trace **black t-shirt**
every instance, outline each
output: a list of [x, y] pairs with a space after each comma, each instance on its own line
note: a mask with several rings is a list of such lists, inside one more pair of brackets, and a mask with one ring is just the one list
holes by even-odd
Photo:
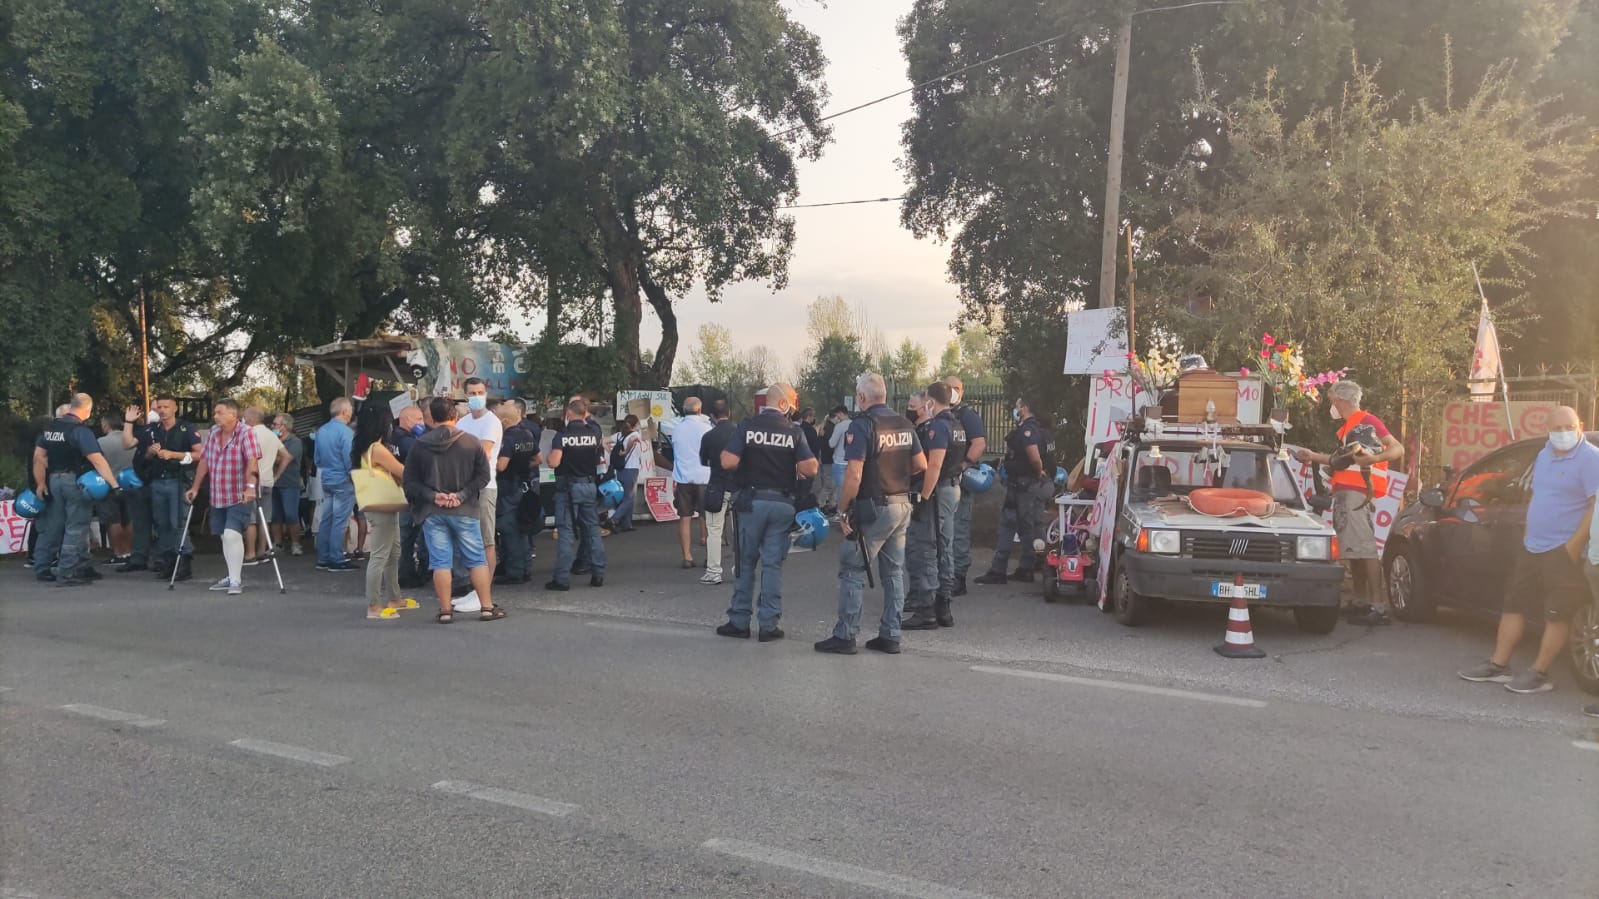
[[731, 483], [730, 473], [725, 470], [721, 463], [721, 455], [735, 434], [735, 425], [727, 418], [715, 423], [710, 431], [703, 435], [701, 440], [700, 461], [711, 468], [711, 481], [726, 484]]
[[604, 451], [601, 445], [601, 430], [598, 424], [586, 420], [568, 423], [556, 437], [551, 450], [561, 450], [562, 458], [556, 469], [556, 477], [581, 478], [595, 478]]
[[530, 480], [533, 473], [532, 461], [539, 453], [540, 435], [530, 431], [526, 421], [504, 430], [498, 456], [508, 460], [506, 469], [498, 473], [497, 477], [502, 484], [508, 486], [525, 484]]
[[[158, 422], [150, 428], [152, 443], [164, 450], [172, 452], [199, 454], [201, 442], [198, 432], [193, 425], [177, 419], [171, 428], [167, 428]], [[165, 460], [157, 459], [152, 461], [154, 474], [158, 477], [169, 477], [180, 476], [187, 470], [192, 470], [192, 466], [184, 466], [181, 460]]]

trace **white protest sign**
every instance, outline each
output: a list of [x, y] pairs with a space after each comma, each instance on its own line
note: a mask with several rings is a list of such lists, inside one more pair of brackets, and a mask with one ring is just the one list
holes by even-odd
[[0, 502], [0, 554], [9, 554], [25, 552], [27, 548], [27, 537], [31, 520], [23, 517], [16, 512], [12, 501]]
[[[1403, 498], [1408, 485], [1408, 475], [1402, 472], [1388, 472], [1388, 489], [1385, 494], [1374, 498], [1376, 544], [1380, 557], [1384, 550], [1387, 537], [1403, 505]], [[1307, 498], [1314, 493], [1314, 483], [1310, 464], [1290, 460], [1289, 467], [1301, 491]], [[1330, 526], [1333, 522], [1332, 511], [1324, 512], [1324, 518]], [[1289, 446], [1290, 454], [1297, 447]], [[1327, 476], [1324, 471], [1324, 483]]]
[[1085, 443], [1090, 449], [1098, 443], [1119, 438], [1128, 420], [1143, 406], [1158, 403], [1158, 399], [1137, 389], [1136, 383], [1127, 375], [1099, 372], [1091, 379], [1089, 404], [1085, 426]]
[[1127, 368], [1129, 351], [1125, 316], [1118, 308], [1084, 310], [1068, 314], [1067, 349], [1063, 374], [1071, 375], [1099, 375], [1107, 371], [1121, 371]]

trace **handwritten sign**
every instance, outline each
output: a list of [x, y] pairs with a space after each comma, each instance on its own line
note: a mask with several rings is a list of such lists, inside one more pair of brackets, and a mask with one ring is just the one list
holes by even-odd
[[645, 479], [645, 492], [647, 507], [656, 522], [677, 521], [680, 517], [675, 508], [671, 479], [664, 477], [650, 477]]
[[26, 553], [28, 533], [32, 521], [16, 513], [12, 501], [0, 502], [0, 554]]
[[1128, 363], [1128, 342], [1125, 314], [1117, 308], [1083, 310], [1069, 314], [1067, 318], [1067, 349], [1063, 374], [1071, 375], [1098, 375], [1108, 370], [1124, 370]]
[[1127, 422], [1138, 408], [1157, 403], [1157, 399], [1146, 393], [1139, 391], [1132, 379], [1124, 374], [1109, 374], [1102, 372], [1093, 376], [1090, 388], [1090, 399], [1085, 428], [1085, 445], [1090, 448], [1099, 443], [1120, 438]]
[[1450, 402], [1445, 406], [1442, 433], [1442, 457], [1446, 465], [1462, 470], [1487, 454], [1517, 439], [1548, 435], [1548, 417], [1558, 406], [1550, 402], [1513, 402], [1508, 405], [1515, 424], [1513, 439], [1507, 421], [1504, 403]]

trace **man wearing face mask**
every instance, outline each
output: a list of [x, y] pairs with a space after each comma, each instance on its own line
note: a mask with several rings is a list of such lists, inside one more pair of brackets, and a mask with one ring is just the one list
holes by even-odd
[[[1385, 580], [1375, 534], [1375, 506], [1370, 500], [1387, 494], [1389, 465], [1403, 459], [1403, 446], [1377, 417], [1361, 409], [1363, 390], [1357, 383], [1344, 379], [1329, 389], [1331, 418], [1341, 422], [1337, 435], [1341, 446], [1358, 427], [1369, 427], [1384, 447], [1380, 453], [1357, 451], [1351, 459], [1352, 466], [1332, 473], [1331, 482], [1335, 531], [1339, 539], [1340, 558], [1352, 569], [1355, 600], [1348, 612], [1348, 623], [1371, 626], [1384, 626], [1390, 624]], [[1302, 449], [1295, 454], [1299, 461], [1322, 465], [1331, 464], [1331, 456]], [[1368, 469], [1371, 481], [1369, 498], [1364, 470]]]
[[[1034, 417], [1031, 400], [1019, 397], [1012, 411], [1016, 426], [1006, 438], [1006, 454], [1003, 462], [1006, 478], [1006, 492], [994, 554], [989, 571], [974, 581], [981, 585], [1001, 585], [1013, 580], [1031, 583], [1038, 562], [1033, 543], [1041, 534], [1042, 505], [1052, 482], [1047, 473], [1052, 471], [1053, 462], [1047, 458], [1047, 443], [1043, 428]], [[1014, 538], [1019, 538], [1021, 548], [1016, 570], [1007, 576], [1006, 570]]]
[[[1561, 406], [1549, 415], [1548, 444], [1540, 450], [1532, 468], [1531, 497], [1527, 508], [1523, 547], [1508, 584], [1494, 652], [1488, 661], [1458, 674], [1468, 681], [1502, 683], [1512, 692], [1525, 694], [1552, 690], [1547, 671], [1567, 645], [1572, 615], [1592, 599], [1581, 566], [1594, 517], [1595, 496], [1599, 494], [1599, 450], [1585, 439], [1579, 415], [1573, 408]], [[1524, 633], [1528, 615], [1541, 615], [1545, 621], [1540, 647], [1532, 667], [1512, 676], [1510, 665], [1512, 656]]]
[[[464, 382], [469, 414], [458, 419], [456, 428], [476, 437], [484, 452], [491, 472], [495, 470], [497, 460], [504, 441], [503, 425], [498, 417], [488, 411], [486, 381], [473, 376]], [[491, 477], [489, 484], [483, 489], [476, 512], [480, 522], [484, 549], [490, 572], [497, 568], [496, 532], [497, 528], [498, 492], [496, 481]]]
[[[958, 376], [950, 375], [943, 380], [951, 390], [951, 414], [957, 423], [966, 448], [960, 467], [961, 474], [979, 464], [986, 450], [986, 430], [980, 414], [973, 408], [963, 404], [963, 382]], [[951, 595], [957, 597], [967, 593], [966, 581], [971, 561], [971, 522], [976, 496], [975, 492], [962, 490], [954, 519], [953, 546], [954, 579]]]

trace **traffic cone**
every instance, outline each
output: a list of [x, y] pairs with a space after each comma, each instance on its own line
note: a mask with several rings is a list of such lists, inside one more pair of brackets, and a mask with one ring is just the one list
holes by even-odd
[[1245, 659], [1255, 659], [1266, 658], [1266, 653], [1254, 645], [1247, 600], [1241, 597], [1234, 597], [1231, 602], [1224, 642], [1213, 647], [1216, 652], [1226, 658]]

